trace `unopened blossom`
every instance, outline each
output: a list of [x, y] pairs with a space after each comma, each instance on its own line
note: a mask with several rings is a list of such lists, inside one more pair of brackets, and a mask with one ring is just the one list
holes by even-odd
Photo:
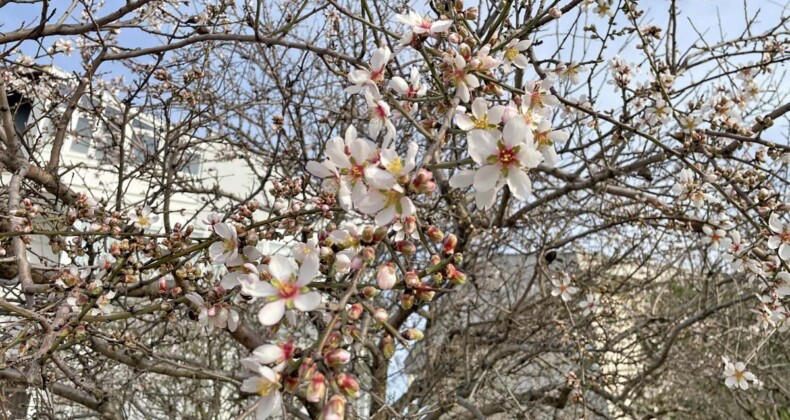
[[481, 141], [469, 143], [469, 152], [473, 160], [482, 167], [475, 171], [473, 177], [467, 172], [458, 171], [451, 181], [451, 185], [459, 188], [472, 184], [476, 191], [476, 202], [479, 207], [485, 209], [492, 207], [497, 190], [503, 186], [503, 180], [507, 183], [514, 197], [520, 200], [526, 199], [531, 191], [531, 182], [526, 171], [539, 165], [543, 158], [534, 145], [531, 132], [521, 118], [513, 118], [505, 124], [501, 139], [497, 140], [486, 138]]
[[487, 100], [481, 97], [477, 97], [472, 103], [471, 107], [472, 115], [470, 116], [463, 111], [457, 113], [454, 119], [457, 126], [461, 129], [469, 132], [468, 137], [468, 141], [472, 142], [477, 141], [481, 141], [484, 136], [491, 138], [497, 139], [500, 134], [498, 128], [505, 110], [505, 106], [495, 105], [489, 109]]
[[529, 65], [529, 60], [523, 52], [531, 46], [531, 40], [523, 40], [513, 39], [507, 43], [503, 50], [503, 59], [502, 57], [503, 66], [502, 67], [506, 75], [512, 71], [512, 65], [520, 69], [524, 69]]
[[396, 275], [394, 263], [387, 263], [380, 265], [377, 269], [377, 283], [380, 289], [384, 290], [388, 290], [392, 289], [395, 285], [397, 281], [397, 275]]
[[140, 229], [150, 229], [154, 224], [158, 222], [159, 216], [153, 213], [151, 207], [145, 206], [137, 213], [130, 215], [128, 219], [133, 222], [134, 226]]
[[574, 295], [578, 290], [576, 287], [572, 286], [571, 278], [566, 274], [558, 278], [554, 278], [551, 280], [553, 287], [551, 294], [556, 297], [556, 296], [560, 296], [562, 300], [567, 302], [572, 299], [572, 295]]
[[790, 260], [790, 225], [782, 222], [776, 213], [773, 213], [769, 219], [769, 224], [770, 230], [774, 233], [768, 238], [767, 246], [771, 249], [776, 249], [780, 258], [786, 261]]
[[369, 115], [368, 132], [373, 139], [377, 138], [383, 127], [386, 131], [383, 140], [385, 145], [388, 145], [390, 141], [394, 138], [396, 131], [395, 127], [390, 119], [391, 113], [390, 106], [384, 101], [380, 97], [377, 91], [373, 94], [368, 90], [365, 94], [366, 101], [369, 111]]
[[313, 311], [318, 307], [321, 301], [321, 294], [308, 288], [308, 284], [318, 275], [319, 261], [317, 256], [306, 258], [297, 271], [289, 259], [280, 255], [275, 255], [270, 258], [267, 270], [272, 276], [271, 283], [263, 282], [257, 282], [246, 290], [247, 294], [254, 297], [264, 297], [268, 303], [257, 313], [260, 323], [267, 326], [276, 325], [282, 318], [286, 309], [297, 309], [303, 312]]
[[756, 381], [756, 376], [747, 370], [746, 365], [742, 362], [731, 363], [728, 359], [723, 358], [724, 364], [724, 370], [723, 374], [725, 378], [725, 385], [729, 388], [739, 388], [746, 391], [749, 387], [749, 381]]
[[346, 400], [344, 396], [337, 394], [332, 396], [331, 396], [320, 413], [319, 420], [343, 420], [345, 417], [345, 412]]
[[263, 420], [268, 418], [280, 406], [282, 397], [279, 390], [281, 386], [278, 375], [275, 371], [268, 367], [264, 366], [258, 366], [256, 371], [257, 375], [250, 378], [245, 379], [240, 388], [243, 392], [260, 395], [260, 399], [255, 410], [255, 416], [256, 420]]
[[534, 131], [534, 143], [543, 156], [544, 162], [549, 168], [553, 168], [556, 164], [558, 157], [557, 153], [555, 149], [555, 144], [564, 144], [568, 139], [570, 134], [563, 130], [552, 130], [551, 123], [548, 119], [542, 119], [537, 125], [537, 127]]
[[231, 262], [238, 258], [238, 239], [235, 227], [226, 223], [217, 223], [214, 227], [214, 231], [222, 240], [212, 243], [209, 249], [209, 254], [214, 264], [223, 264]]
[[310, 402], [317, 403], [323, 401], [326, 394], [327, 386], [326, 379], [324, 375], [319, 372], [315, 372], [310, 379], [306, 391], [306, 400]]
[[597, 313], [600, 307], [600, 303], [599, 299], [596, 295], [592, 294], [587, 294], [584, 300], [581, 301], [578, 306], [583, 309], [583, 316], [588, 316], [588, 315]]
[[387, 64], [391, 57], [391, 52], [388, 47], [384, 46], [374, 51], [371, 60], [370, 70], [362, 69], [353, 70], [348, 74], [347, 79], [353, 84], [346, 88], [345, 91], [353, 94], [359, 93], [367, 87], [371, 86], [375, 88], [376, 84], [381, 84], [384, 80], [384, 72]]
[[239, 315], [235, 310], [226, 308], [220, 304], [209, 305], [200, 294], [194, 293], [190, 293], [183, 296], [197, 307], [198, 315], [198, 324], [211, 330], [215, 328], [223, 329], [227, 327], [231, 331], [235, 331], [238, 325], [239, 319]]
[[351, 353], [346, 350], [342, 348], [339, 348], [328, 351], [324, 356], [324, 360], [326, 364], [330, 367], [337, 367], [345, 364], [349, 362], [351, 357]]
[[350, 398], [358, 398], [360, 394], [360, 386], [358, 380], [352, 375], [344, 372], [340, 372], [335, 376], [335, 380], [339, 388], [343, 394]]

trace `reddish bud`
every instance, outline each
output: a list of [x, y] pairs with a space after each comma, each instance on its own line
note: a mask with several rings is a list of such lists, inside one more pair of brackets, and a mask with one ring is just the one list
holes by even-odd
[[348, 319], [354, 321], [358, 320], [361, 316], [364, 310], [361, 304], [357, 303], [355, 303], [350, 306], [347, 310]]
[[363, 230], [361, 236], [361, 238], [362, 242], [367, 243], [372, 243], [374, 239], [374, 231], [373, 227], [369, 226], [366, 226]]
[[426, 231], [426, 236], [434, 242], [437, 243], [441, 242], [444, 238], [445, 236], [444, 234], [441, 230], [434, 226], [430, 226]]
[[342, 342], [342, 335], [340, 331], [333, 331], [329, 336], [326, 343], [325, 348], [335, 348], [339, 347]]
[[411, 185], [413, 190], [419, 193], [425, 194], [430, 193], [434, 191], [437, 185], [433, 182], [433, 176], [431, 172], [423, 168], [417, 174], [413, 179]]
[[413, 307], [415, 299], [414, 295], [410, 294], [403, 294], [401, 298], [401, 305], [402, 309], [407, 310], [411, 309]]
[[404, 281], [408, 287], [413, 288], [419, 287], [420, 283], [421, 283], [417, 273], [413, 270], [409, 270], [411, 271], [406, 272], [404, 276]]
[[429, 302], [433, 299], [435, 295], [435, 291], [432, 290], [426, 286], [423, 285], [416, 289], [415, 294], [417, 298], [424, 302]]
[[327, 387], [324, 375], [317, 371], [310, 381], [306, 393], [306, 397], [307, 401], [311, 402], [316, 403], [320, 402], [325, 396]]
[[415, 244], [407, 240], [397, 241], [395, 249], [398, 251], [407, 256], [412, 256], [416, 254], [417, 250]]
[[389, 229], [382, 227], [378, 227], [375, 231], [373, 237], [373, 243], [377, 243], [382, 241], [387, 235], [387, 230]]
[[287, 391], [292, 392], [296, 390], [300, 384], [300, 382], [298, 378], [290, 376], [286, 376], [283, 381], [284, 389]]
[[360, 393], [360, 388], [359, 383], [353, 375], [345, 373], [340, 373], [336, 375], [335, 379], [339, 389], [346, 396], [350, 398], [358, 398]]
[[345, 336], [349, 336], [356, 340], [361, 340], [362, 337], [360, 328], [354, 325], [347, 325], [342, 328], [342, 331]]
[[361, 294], [366, 298], [371, 298], [377, 295], [379, 290], [372, 286], [366, 286], [361, 290]]
[[372, 247], [366, 247], [362, 249], [361, 254], [362, 259], [365, 264], [370, 264], [374, 262], [376, 257], [376, 253], [374, 248]]
[[333, 350], [324, 355], [324, 360], [327, 365], [331, 367], [337, 367], [345, 364], [349, 362], [351, 355], [347, 350], [340, 348]]
[[387, 311], [383, 308], [377, 308], [374, 312], [374, 319], [375, 319], [380, 322], [385, 322], [387, 321], [389, 317]]
[[395, 267], [394, 263], [389, 262], [381, 265], [377, 269], [377, 284], [381, 290], [389, 290], [393, 288], [397, 282], [397, 276], [395, 271]]
[[458, 241], [457, 236], [453, 234], [449, 234], [444, 238], [443, 249], [443, 253], [447, 255], [453, 254]]
[[453, 264], [447, 264], [446, 270], [447, 278], [454, 284], [458, 285], [462, 284], [466, 282], [466, 275], [460, 271], [456, 269]]
[[328, 401], [322, 410], [320, 415], [319, 420], [343, 420], [345, 415], [345, 410], [346, 400], [344, 396], [338, 394], [332, 396]]

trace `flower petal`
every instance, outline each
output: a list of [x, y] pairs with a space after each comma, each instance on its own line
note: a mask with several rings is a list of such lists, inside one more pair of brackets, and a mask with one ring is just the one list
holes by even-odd
[[291, 262], [285, 257], [281, 255], [275, 255], [270, 258], [268, 266], [268, 270], [272, 275], [272, 276], [281, 281], [289, 282], [294, 271]]
[[269, 303], [260, 309], [258, 316], [259, 322], [263, 325], [267, 326], [271, 326], [277, 324], [282, 318], [285, 312], [285, 300], [278, 300], [273, 302]]
[[488, 165], [481, 168], [476, 171], [473, 184], [475, 189], [478, 191], [487, 191], [495, 188], [500, 176], [500, 169], [498, 165]]
[[294, 298], [293, 303], [296, 308], [303, 312], [307, 312], [315, 310], [319, 306], [321, 302], [321, 294], [316, 291], [312, 291], [312, 292], [301, 294]]

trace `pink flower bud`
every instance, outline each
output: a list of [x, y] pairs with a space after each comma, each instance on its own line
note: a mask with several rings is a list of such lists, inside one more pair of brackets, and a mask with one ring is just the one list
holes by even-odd
[[339, 373], [335, 377], [338, 387], [343, 394], [350, 398], [358, 398], [360, 393], [360, 388], [359, 383], [353, 375], [345, 373]]
[[426, 234], [433, 242], [437, 243], [441, 242], [444, 238], [445, 236], [443, 232], [435, 226], [431, 226], [427, 229]]
[[344, 335], [349, 336], [356, 340], [360, 340], [362, 337], [360, 328], [354, 325], [347, 325], [341, 328]]
[[355, 303], [350, 306], [347, 310], [348, 319], [354, 321], [358, 320], [361, 316], [363, 312], [363, 308], [361, 304], [357, 303]]
[[446, 270], [447, 278], [453, 283], [458, 285], [462, 284], [466, 282], [466, 275], [460, 271], [456, 269], [453, 264], [447, 264]]
[[374, 248], [372, 247], [365, 247], [361, 252], [362, 259], [365, 264], [370, 264], [374, 262], [375, 261], [376, 253]]
[[316, 403], [320, 402], [325, 396], [327, 387], [324, 375], [317, 371], [310, 381], [306, 393], [306, 397], [307, 401], [311, 402]]
[[416, 271], [412, 270], [409, 271], [404, 274], [404, 280], [407, 286], [411, 288], [415, 288], [419, 286], [421, 282]]
[[443, 253], [447, 255], [453, 254], [458, 241], [457, 236], [453, 234], [449, 234], [444, 238], [443, 249]]
[[415, 294], [418, 298], [424, 302], [429, 302], [433, 299], [435, 295], [435, 291], [431, 290], [428, 286], [422, 285], [416, 289]]
[[345, 415], [345, 408], [346, 400], [344, 396], [337, 394], [339, 395], [333, 395], [328, 401], [322, 410], [320, 415], [319, 420], [343, 420]]
[[417, 250], [415, 244], [407, 240], [397, 241], [396, 246], [395, 245], [396, 250], [407, 256], [412, 256], [416, 254]]
[[365, 286], [361, 291], [362, 296], [369, 299], [377, 295], [379, 290], [372, 286]]
[[382, 308], [377, 308], [374, 312], [374, 319], [375, 319], [380, 322], [386, 322], [389, 318], [389, 316], [386, 310]]
[[337, 367], [345, 364], [349, 362], [351, 355], [347, 350], [340, 348], [329, 351], [331, 352], [325, 353], [324, 360], [327, 365], [331, 367]]
[[386, 263], [379, 266], [377, 270], [377, 281], [378, 285], [381, 290], [388, 290], [392, 289], [395, 285], [397, 281], [397, 275], [396, 275], [394, 263]]

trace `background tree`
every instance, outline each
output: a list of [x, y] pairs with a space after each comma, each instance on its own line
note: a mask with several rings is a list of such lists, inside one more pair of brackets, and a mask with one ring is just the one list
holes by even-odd
[[2, 186], [0, 374], [5, 417], [214, 418], [279, 415], [298, 418], [513, 418], [786, 417], [790, 394], [786, 386], [790, 240], [786, 203], [788, 151], [787, 10], [767, 1], [724, 5], [616, 0], [430, 2], [426, 5], [381, 1], [77, 1], [55, 5], [46, 1], [2, 2], [0, 103]]

